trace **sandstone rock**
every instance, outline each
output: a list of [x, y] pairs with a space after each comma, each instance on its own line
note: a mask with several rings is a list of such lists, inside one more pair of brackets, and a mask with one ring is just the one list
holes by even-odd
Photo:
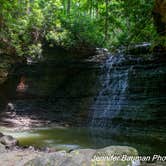
[[4, 145], [0, 143], [0, 153], [2, 153], [6, 152], [6, 149]]
[[14, 111], [15, 109], [14, 104], [10, 102], [7, 104], [7, 110], [10, 111]]
[[54, 153], [46, 154], [41, 157], [38, 157], [26, 163], [25, 166], [44, 166], [48, 165], [51, 166], [55, 166], [62, 165], [63, 162], [64, 164], [65, 160], [66, 160], [70, 157], [65, 154], [67, 153], [56, 152]]
[[138, 154], [137, 150], [131, 147], [127, 146], [110, 146], [97, 150], [95, 154], [102, 152], [106, 152], [107, 153], [108, 152], [110, 154], [125, 155], [124, 154], [130, 155], [137, 156]]
[[93, 156], [96, 152], [96, 150], [92, 149], [78, 149], [80, 150], [75, 150], [71, 152], [70, 153], [71, 157], [72, 155], [72, 160], [76, 162], [78, 165], [91, 165], [91, 160]]
[[11, 136], [5, 135], [4, 137], [3, 135], [0, 139], [0, 143], [6, 146], [7, 147], [13, 147], [17, 145], [18, 145], [18, 140], [17, 140]]
[[3, 133], [0, 132], [0, 138], [4, 136]]
[[7, 152], [0, 153], [0, 166], [22, 166], [29, 161], [40, 156], [43, 156], [44, 154], [43, 152], [31, 151], [30, 151], [27, 149], [22, 149], [18, 148], [18, 149], [7, 150]]
[[110, 146], [105, 148], [97, 150], [92, 159], [93, 165], [103, 166], [107, 165], [112, 166], [131, 166], [135, 165], [139, 166], [140, 164], [141, 163], [137, 160], [133, 161], [127, 161], [124, 159], [123, 161], [123, 157], [127, 156], [131, 156], [135, 157], [139, 155], [138, 154], [137, 150], [131, 147], [125, 146]]
[[137, 150], [131, 147], [123, 146], [110, 146], [105, 148], [96, 150], [92, 149], [83, 149], [75, 150], [69, 153], [61, 152], [50, 153], [43, 155], [45, 156], [38, 157], [26, 163], [25, 166], [47, 166], [45, 165], [54, 166], [92, 166], [90, 165], [105, 166], [107, 165], [112, 166], [128, 166], [126, 165], [132, 166], [137, 164], [137, 166], [139, 166], [139, 161], [135, 162], [135, 163], [132, 161], [121, 161], [120, 159], [116, 161], [109, 159], [111, 160], [106, 160], [102, 159], [102, 160], [95, 158], [95, 157], [103, 155], [103, 157], [107, 157], [105, 156], [111, 157], [111, 155], [116, 155], [121, 157], [122, 155], [131, 156], [137, 156], [138, 154]]

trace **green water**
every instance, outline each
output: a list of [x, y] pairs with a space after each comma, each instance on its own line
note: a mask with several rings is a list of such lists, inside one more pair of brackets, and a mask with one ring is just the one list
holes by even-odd
[[160, 130], [160, 135], [157, 134], [157, 131], [151, 131], [146, 134], [143, 130], [138, 132], [139, 131], [135, 131], [130, 130], [130, 132], [125, 131], [124, 133], [120, 130], [116, 129], [116, 133], [112, 130], [97, 129], [85, 128], [73, 127], [75, 128], [67, 127], [59, 127], [55, 128], [39, 128], [23, 131], [12, 131], [12, 129], [0, 129], [5, 134], [11, 135], [19, 140], [20, 146], [33, 146], [42, 148], [43, 147], [50, 147], [57, 150], [70, 150], [80, 148], [102, 148], [106, 146], [115, 145], [125, 145], [135, 147], [138, 151], [140, 155], [153, 155], [157, 153], [161, 155], [165, 153], [163, 148], [166, 145], [165, 140], [165, 133], [162, 135]]
[[26, 146], [45, 147], [51, 147], [60, 150], [60, 149], [67, 150], [79, 148], [84, 148], [93, 147], [92, 144], [93, 144], [92, 139], [88, 136], [90, 136], [88, 130], [85, 128], [71, 128], [60, 127], [56, 128], [42, 128], [25, 131], [11, 131], [10, 129], [8, 130], [3, 130], [3, 133], [8, 135], [12, 135], [14, 137], [18, 139], [21, 146]]

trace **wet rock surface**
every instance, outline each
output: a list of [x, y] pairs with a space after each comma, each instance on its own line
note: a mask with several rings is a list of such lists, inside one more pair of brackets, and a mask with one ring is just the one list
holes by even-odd
[[137, 44], [128, 46], [128, 47], [125, 51], [125, 53], [134, 55], [147, 54], [148, 54], [152, 52], [150, 48], [151, 48], [151, 44], [149, 43], [140, 43], [142, 44]]
[[89, 58], [86, 59], [87, 62], [100, 63], [104, 63], [104, 62], [108, 57], [110, 55], [110, 51], [109, 53], [108, 49], [104, 48], [96, 48], [95, 54], [94, 55], [89, 57]]
[[142, 57], [138, 57], [130, 55], [122, 56], [124, 55], [117, 55], [116, 57], [112, 56], [107, 60], [106, 64], [103, 68], [103, 73], [105, 73], [105, 76], [101, 75], [101, 81], [103, 85], [99, 94], [96, 98], [96, 102], [94, 104], [92, 108], [92, 120], [94, 120], [94, 125], [97, 126], [110, 127], [111, 125], [125, 122], [130, 124], [141, 125], [145, 124], [150, 125], [152, 124], [164, 126], [165, 124], [165, 109], [166, 93], [165, 89], [166, 71], [166, 59], [159, 60], [160, 58], [154, 55], [147, 58]]
[[6, 150], [4, 145], [0, 144], [0, 164], [3, 165], [7, 166], [11, 166], [11, 162], [13, 166], [48, 166], [46, 165], [53, 166], [83, 166], [81, 165], [89, 166], [94, 165], [103, 166], [107, 165], [112, 166], [116, 165], [117, 166], [129, 166], [127, 165], [136, 166], [164, 166], [166, 162], [148, 162], [150, 163], [144, 162], [140, 162], [139, 160], [123, 161], [119, 159], [111, 158], [117, 156], [115, 157], [130, 156], [135, 157], [139, 156], [137, 150], [131, 147], [123, 146], [110, 146], [100, 149], [80, 149], [74, 150], [68, 153], [64, 151], [50, 152], [43, 151], [39, 150], [35, 150], [34, 148], [27, 148], [23, 149], [19, 148], [11, 150]]
[[107, 155], [108, 158], [112, 156], [110, 155], [115, 155], [119, 156], [124, 155], [128, 155], [137, 156], [138, 154], [136, 150], [130, 147], [111, 146], [103, 149], [96, 149], [98, 150], [92, 149], [83, 149], [71, 151], [70, 153], [65, 153], [67, 152], [62, 151], [51, 153], [47, 153], [42, 156], [39, 156], [25, 163], [26, 166], [32, 166], [30, 165], [37, 166], [46, 166], [44, 165], [57, 166], [61, 165], [65, 166], [67, 165], [76, 166], [80, 166], [84, 165], [89, 166], [95, 164], [100, 166], [109, 165], [124, 165], [131, 164], [132, 166], [132, 161], [127, 162], [123, 161], [109, 161], [97, 159], [94, 157], [100, 155], [102, 156]]
[[[148, 143], [150, 148], [155, 146], [157, 152], [165, 154], [165, 150], [161, 147], [165, 145], [166, 132], [165, 128], [166, 116], [165, 112], [166, 104], [166, 93], [165, 89], [166, 73], [166, 60], [163, 54], [159, 56], [156, 54], [150, 56], [146, 55], [138, 57], [134, 55], [125, 55], [119, 54], [114, 57], [110, 57], [103, 66], [103, 71], [100, 77], [101, 84], [101, 88], [93, 103], [91, 108], [89, 124], [93, 127], [105, 128], [108, 131], [113, 131], [110, 135], [108, 132], [102, 133], [94, 133], [93, 137], [96, 137], [96, 142], [103, 141], [99, 138], [105, 137], [105, 144], [109, 144], [113, 134], [117, 135], [117, 139], [122, 139], [120, 135], [124, 135], [125, 137], [130, 139], [129, 143], [143, 141], [140, 145], [145, 148]], [[152, 150], [148, 149], [149, 153]], [[139, 144], [137, 147], [139, 150]]]
[[0, 142], [1, 144], [5, 145], [5, 147], [11, 148], [17, 145], [18, 145], [18, 140], [17, 140], [11, 136], [7, 135], [3, 135], [5, 136], [0, 137]]
[[0, 153], [3, 153], [7, 151], [4, 145], [0, 143]]

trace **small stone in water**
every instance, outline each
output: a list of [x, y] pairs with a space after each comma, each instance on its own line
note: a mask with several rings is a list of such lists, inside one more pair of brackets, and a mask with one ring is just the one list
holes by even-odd
[[15, 109], [14, 105], [10, 102], [7, 104], [7, 107], [8, 111], [14, 111]]

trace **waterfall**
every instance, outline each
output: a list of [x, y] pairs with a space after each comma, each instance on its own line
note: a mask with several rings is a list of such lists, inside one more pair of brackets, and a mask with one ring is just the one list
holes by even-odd
[[128, 83], [128, 79], [129, 69], [125, 69], [120, 66], [121, 63], [125, 60], [123, 56], [110, 56], [102, 66], [102, 68], [104, 72], [105, 73], [100, 76], [101, 87], [102, 86], [100, 91], [94, 103], [91, 108], [90, 119], [90, 125], [93, 127], [100, 127], [104, 128], [109, 126], [112, 120], [113, 119], [117, 117], [120, 112], [127, 101], [126, 95], [127, 93]]

